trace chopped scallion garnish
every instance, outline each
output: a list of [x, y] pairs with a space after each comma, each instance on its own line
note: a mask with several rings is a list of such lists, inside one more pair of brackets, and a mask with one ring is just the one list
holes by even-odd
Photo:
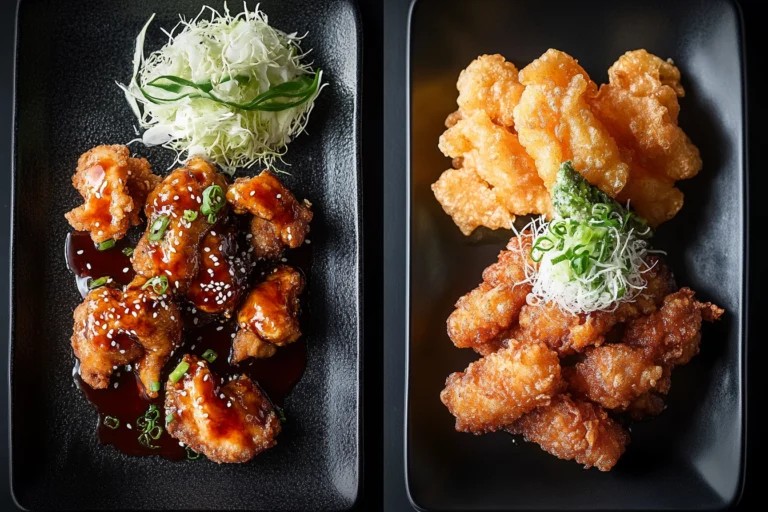
[[110, 279], [108, 276], [104, 276], [97, 279], [92, 279], [89, 284], [89, 289], [93, 289], [97, 288], [106, 284]]
[[216, 352], [211, 349], [207, 349], [203, 354], [202, 357], [208, 361], [209, 363], [213, 363], [217, 358], [218, 356]]
[[173, 383], [177, 382], [182, 378], [189, 368], [189, 364], [183, 361], [170, 373], [169, 377]]
[[141, 433], [138, 438], [138, 440], [141, 445], [151, 449], [156, 449], [160, 446], [153, 445], [151, 441], [159, 439], [164, 429], [156, 423], [159, 417], [159, 411], [156, 405], [152, 404], [143, 416], [139, 417], [136, 422], [137, 427]]
[[196, 460], [200, 458], [200, 453], [197, 452], [188, 446], [186, 448], [187, 458], [190, 460]]
[[194, 210], [185, 210], [183, 216], [183, 217], [186, 221], [191, 222], [195, 220], [198, 216], [198, 212]]
[[106, 416], [103, 421], [103, 423], [106, 427], [111, 429], [114, 430], [118, 428], [120, 424], [120, 420], [112, 416]]
[[122, 250], [122, 252], [123, 254], [129, 257], [133, 255], [134, 249], [130, 247], [127, 247]]
[[160, 215], [151, 223], [148, 235], [147, 234], [148, 239], [152, 241], [156, 241], [161, 240], [169, 224], [170, 220], [169, 215]]
[[166, 423], [170, 423], [170, 422], [174, 421], [175, 418], [173, 414], [172, 413], [168, 413], [170, 414], [167, 414], [165, 419]]
[[98, 250], [101, 251], [107, 250], [115, 246], [115, 242], [116, 243], [114, 239], [109, 239], [98, 244]]
[[150, 391], [155, 392], [159, 391], [161, 386], [160, 383], [161, 382], [152, 382], [150, 386]]
[[151, 286], [154, 292], [158, 295], [163, 295], [167, 291], [169, 284], [167, 276], [162, 275], [160, 276], [156, 276], [151, 278], [144, 283], [141, 288], [143, 290]]
[[221, 187], [217, 185], [211, 185], [204, 190], [202, 204], [200, 211], [203, 215], [206, 215], [209, 223], [213, 224], [216, 220], [216, 214], [226, 203], [226, 199], [223, 191]]

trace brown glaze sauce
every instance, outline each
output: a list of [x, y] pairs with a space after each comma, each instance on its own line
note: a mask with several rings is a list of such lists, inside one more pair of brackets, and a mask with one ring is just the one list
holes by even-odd
[[[248, 359], [238, 366], [229, 364], [232, 341], [237, 328], [235, 320], [207, 314], [196, 309], [187, 302], [181, 303], [184, 332], [182, 346], [164, 368], [161, 390], [158, 399], [150, 400], [144, 395], [140, 383], [132, 370], [121, 369], [114, 374], [107, 389], [95, 390], [81, 380], [76, 364], [73, 374], [75, 383], [98, 412], [97, 436], [102, 444], [110, 444], [128, 455], [157, 455], [171, 459], [183, 459], [187, 457], [186, 449], [164, 431], [152, 444], [156, 448], [149, 448], [140, 444], [136, 421], [154, 404], [159, 410], [158, 425], [164, 426], [165, 381], [186, 352], [201, 357], [209, 348], [217, 353], [217, 358], [210, 365], [211, 371], [223, 381], [234, 375], [247, 375], [266, 393], [274, 405], [282, 407], [284, 400], [303, 375], [307, 360], [307, 348], [304, 336], [290, 345], [279, 348], [273, 357], [266, 359]], [[72, 232], [66, 239], [66, 257], [68, 266], [76, 276], [81, 293], [87, 293], [87, 279], [110, 275], [118, 285], [128, 284], [135, 275], [128, 257], [121, 251], [132, 244], [126, 239], [118, 241], [114, 247], [105, 251], [98, 250], [86, 232]], [[299, 248], [286, 251], [284, 257], [287, 261], [277, 263], [294, 266], [307, 277], [311, 264], [311, 248], [306, 244]], [[263, 280], [266, 273], [276, 265], [262, 262], [250, 273], [251, 286]], [[302, 313], [300, 321], [303, 332], [307, 332], [309, 319], [307, 287], [301, 295]], [[120, 421], [118, 428], [112, 429], [105, 425], [107, 415]], [[247, 242], [241, 242], [240, 247], [248, 247]], [[286, 416], [290, 417], [290, 411], [285, 411]]]

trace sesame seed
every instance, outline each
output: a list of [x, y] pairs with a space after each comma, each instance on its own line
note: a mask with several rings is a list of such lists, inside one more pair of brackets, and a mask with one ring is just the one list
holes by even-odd
[[126, 425], [129, 430], [133, 429], [132, 428], [131, 424], [129, 423]]
[[114, 388], [118, 388], [119, 383], [117, 382], [114, 383]]
[[281, 194], [277, 194], [277, 199], [279, 199], [283, 196]]
[[92, 268], [89, 262], [88, 264], [87, 262], [86, 267], [86, 268], [90, 270]]
[[95, 222], [94, 226], [97, 227], [101, 226], [100, 225], [100, 224], [99, 222]]
[[250, 192], [250, 196], [254, 196], [255, 194], [255, 190]]
[[82, 255], [84, 252], [84, 250], [78, 250], [77, 253], [78, 255]]

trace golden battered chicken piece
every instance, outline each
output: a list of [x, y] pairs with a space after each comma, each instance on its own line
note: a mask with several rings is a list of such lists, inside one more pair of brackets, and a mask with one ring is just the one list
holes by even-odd
[[588, 102], [597, 92], [596, 86], [574, 58], [563, 52], [551, 49], [520, 71], [520, 81], [525, 85], [525, 89], [514, 111], [515, 128], [518, 133], [519, 141], [536, 163], [536, 168], [546, 187], [550, 190], [556, 181], [557, 172], [563, 161], [572, 160], [575, 168], [591, 183], [613, 197], [617, 195], [625, 185], [629, 175], [628, 165], [623, 161], [616, 143], [601, 122], [593, 115]]
[[691, 178], [699, 172], [702, 166], [699, 151], [678, 125], [679, 104], [677, 99], [685, 94], [680, 82], [680, 72], [673, 64], [643, 50], [626, 52], [609, 70], [609, 83], [601, 86], [598, 95], [589, 101], [595, 114], [601, 120], [618, 144], [626, 162], [630, 164], [630, 177], [627, 185], [618, 197], [621, 202], [631, 201], [632, 206], [654, 227], [674, 217], [683, 205], [683, 194], [674, 185], [676, 180]]
[[[203, 193], [208, 187], [219, 186], [225, 193], [227, 186], [226, 178], [217, 172], [214, 166], [201, 158], [195, 157], [183, 168], [175, 170], [158, 185], [149, 196], [145, 211], [148, 220], [147, 229], [134, 250], [132, 261], [134, 270], [143, 278], [166, 275], [171, 285], [170, 290], [174, 293], [184, 291], [189, 281], [197, 277], [200, 266], [201, 249], [200, 244], [204, 236], [214, 227], [200, 211], [203, 200]], [[163, 220], [167, 221], [167, 226], [158, 240], [151, 240], [153, 227], [161, 224]], [[216, 215], [220, 219], [225, 219], [229, 210], [225, 200]], [[197, 215], [193, 220], [185, 220], [185, 211]]]
[[561, 459], [574, 460], [586, 468], [595, 467], [601, 471], [609, 471], [616, 463], [625, 450], [630, 441], [630, 436], [619, 424], [613, 421], [601, 407], [591, 403], [573, 399], [567, 393], [554, 397], [549, 405], [542, 406], [524, 416], [506, 429], [511, 433], [524, 435], [526, 440], [538, 443], [543, 450]]
[[551, 202], [549, 194], [537, 172], [534, 162], [520, 143], [516, 135], [507, 129], [494, 124], [486, 112], [479, 110], [465, 116], [450, 128], [446, 130], [440, 138], [439, 147], [446, 156], [463, 159], [463, 165], [476, 171], [479, 177], [490, 185], [499, 202], [513, 215], [538, 214], [551, 214]]
[[479, 286], [458, 300], [455, 311], [447, 319], [447, 329], [449, 337], [458, 348], [472, 348], [485, 355], [500, 348], [500, 335], [506, 332], [517, 323], [521, 308], [525, 305], [527, 296], [531, 291], [531, 284], [521, 282], [526, 279], [525, 270], [525, 261], [528, 257], [532, 240], [530, 235], [523, 235], [511, 239], [508, 250], [501, 252], [497, 262], [485, 269], [483, 276], [484, 282]]
[[479, 111], [486, 113], [494, 123], [501, 126], [514, 127], [513, 110], [522, 95], [524, 87], [519, 81], [517, 68], [511, 62], [507, 62], [503, 56], [496, 54], [494, 55], [483, 55], [471, 62], [467, 68], [462, 71], [458, 78], [457, 87], [459, 94], [457, 101], [460, 110], [463, 115], [467, 116]]
[[95, 389], [107, 388], [112, 371], [123, 365], [133, 363], [143, 385], [146, 396], [157, 398], [162, 368], [180, 344], [182, 333], [180, 311], [167, 295], [157, 295], [150, 287], [141, 291], [139, 280], [124, 292], [115, 288], [103, 287], [92, 290], [75, 310], [74, 315], [75, 322], [71, 341], [75, 356], [80, 360], [80, 375], [85, 382]]
[[524, 305], [521, 309], [517, 326], [511, 329], [509, 336], [524, 341], [542, 342], [555, 351], [562, 357], [576, 353], [583, 352], [586, 348], [603, 344], [606, 336], [616, 325], [653, 312], [660, 306], [665, 296], [676, 289], [674, 279], [668, 266], [658, 257], [650, 256], [647, 261], [648, 269], [644, 275], [648, 286], [635, 302], [621, 303], [615, 311], [600, 311], [587, 315], [575, 315], [563, 311], [557, 306], [551, 303], [540, 305]]
[[72, 179], [74, 187], [79, 191], [85, 202], [65, 215], [72, 227], [81, 231], [90, 231], [92, 240], [97, 244], [110, 239], [117, 240], [124, 237], [129, 228], [140, 223], [139, 213], [149, 192], [156, 186], [160, 179], [152, 173], [148, 162], [142, 158], [130, 158], [128, 147], [121, 145], [95, 147], [79, 158], [77, 170]]
[[493, 229], [511, 229], [515, 218], [501, 203], [498, 196], [491, 188], [489, 184], [479, 177], [475, 171], [465, 166], [460, 168], [446, 170], [431, 187], [435, 197], [464, 235], [469, 236], [478, 226], [483, 226]]
[[456, 419], [456, 431], [479, 434], [499, 430], [538, 406], [549, 404], [551, 397], [562, 390], [558, 355], [542, 344], [523, 343], [510, 339], [506, 347], [470, 364], [465, 371], [451, 374], [446, 381], [446, 386], [439, 397]]
[[271, 171], [265, 169], [258, 176], [251, 178], [238, 178], [227, 192], [227, 200], [233, 206], [235, 213], [242, 214], [247, 212], [255, 216], [252, 222], [252, 242], [257, 258], [264, 259], [275, 259], [279, 257], [283, 247], [296, 248], [303, 243], [310, 229], [309, 223], [312, 219], [311, 204], [307, 201], [300, 203], [290, 191], [278, 179]]
[[200, 245], [199, 266], [197, 277], [190, 282], [186, 291], [186, 298], [198, 309], [207, 313], [216, 314], [222, 314], [229, 318], [239, 302], [245, 290], [248, 274], [253, 265], [250, 259], [246, 257], [247, 253], [238, 253], [237, 231], [233, 222], [225, 225], [219, 224], [204, 236]]
[[297, 340], [301, 335], [299, 323], [300, 303], [298, 298], [304, 287], [304, 279], [298, 271], [288, 266], [282, 266], [275, 269], [266, 279], [252, 290], [239, 310], [237, 319], [240, 328], [233, 342], [232, 363], [236, 364], [249, 357], [263, 358], [273, 356], [278, 346], [284, 346]]
[[664, 399], [656, 391], [648, 391], [635, 400], [625, 409], [618, 409], [617, 412], [626, 412], [633, 420], [638, 421], [657, 416], [665, 409]]
[[248, 461], [260, 453], [276, 445], [276, 438], [281, 429], [280, 422], [268, 398], [247, 376], [241, 376], [224, 384], [210, 372], [206, 362], [192, 355], [186, 354], [181, 362], [189, 366], [182, 378], [174, 383], [170, 378], [166, 384], [165, 413], [173, 416], [173, 420], [166, 423], [168, 433], [197, 452], [205, 455], [211, 460], [218, 463], [240, 463]]
[[651, 359], [640, 349], [619, 343], [600, 346], [587, 349], [584, 359], [574, 366], [563, 369], [563, 377], [568, 383], [569, 389], [575, 396], [588, 399], [608, 409], [627, 408], [630, 404], [656, 386], [662, 377], [663, 368]]

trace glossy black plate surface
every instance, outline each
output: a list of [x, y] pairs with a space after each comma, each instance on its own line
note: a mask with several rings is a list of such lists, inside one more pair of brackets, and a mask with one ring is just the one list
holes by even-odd
[[[179, 13], [193, 18], [204, 4], [187, 0], [118, 2], [103, 0], [21, 0], [18, 13], [15, 144], [13, 210], [11, 369], [12, 490], [19, 505], [29, 509], [238, 509], [258, 510], [311, 509], [349, 509], [358, 499], [361, 482], [360, 395], [361, 309], [359, 131], [361, 29], [354, 1], [331, 0], [309, 3], [299, 0], [261, 1], [272, 25], [289, 32], [308, 33], [304, 44], [330, 84], [317, 101], [306, 135], [298, 137], [288, 148], [285, 185], [314, 203], [311, 239], [313, 249], [312, 292], [305, 304], [311, 311], [311, 327], [307, 329], [308, 363], [304, 376], [284, 402], [288, 420], [275, 448], [242, 465], [218, 465], [206, 460], [176, 462], [155, 457], [129, 457], [110, 446], [99, 446], [95, 433], [96, 413], [74, 385], [71, 375], [74, 358], [71, 350], [72, 310], [81, 301], [74, 280], [64, 262], [64, 240], [70, 229], [63, 215], [80, 200], [70, 181], [79, 155], [96, 144], [127, 142], [135, 137], [133, 116], [114, 80], [129, 81], [135, 37], [152, 12], [158, 13], [145, 46], [155, 50], [166, 41], [159, 28], [172, 28]], [[165, 174], [173, 158], [164, 148], [149, 150], [140, 144], [132, 146], [139, 155], [148, 157], [156, 171]], [[239, 12], [243, 4], [230, 2], [232, 13]], [[221, 9], [223, 1], [204, 2]]]
[[[410, 152], [409, 347], [406, 472], [410, 498], [417, 507], [430, 510], [549, 509], [720, 509], [733, 504], [741, 494], [745, 451], [744, 358], [746, 339], [746, 180], [741, 19], [737, 6], [727, 1], [573, 2], [418, 0], [412, 8], [410, 31]], [[456, 300], [481, 282], [481, 271], [495, 260], [511, 233], [478, 232], [465, 238], [435, 200], [429, 187], [451, 163], [436, 148], [445, 117], [456, 108], [456, 79], [473, 58], [485, 53], [501, 53], [520, 68], [552, 46], [575, 56], [598, 84], [607, 81], [607, 69], [624, 51], [641, 48], [674, 60], [681, 70], [687, 94], [681, 101], [680, 123], [701, 151], [705, 169], [692, 180], [677, 183], [685, 194], [685, 206], [675, 219], [659, 228], [655, 244], [666, 251], [680, 285], [687, 285], [728, 311], [721, 323], [705, 326], [701, 353], [689, 365], [676, 369], [666, 411], [653, 421], [632, 425], [628, 451], [610, 473], [582, 469], [576, 462], [558, 460], [532, 444], [502, 433], [476, 436], [454, 432], [454, 420], [438, 397], [448, 374], [462, 370], [477, 357], [472, 351], [453, 348], [444, 326]]]

